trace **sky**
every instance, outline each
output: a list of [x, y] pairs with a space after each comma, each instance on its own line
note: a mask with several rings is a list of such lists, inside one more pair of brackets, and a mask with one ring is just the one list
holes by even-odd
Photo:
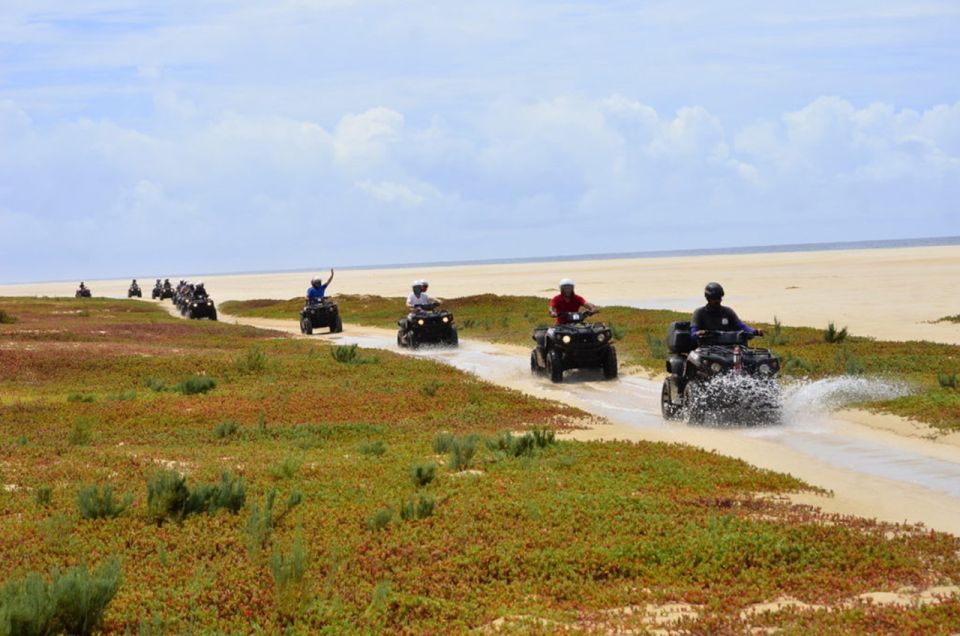
[[412, 262], [434, 262], [960, 235], [960, 3], [953, 1], [741, 1], [485, 0], [477, 3], [353, 0], [4, 0], [0, 5], [0, 282], [302, 269]]

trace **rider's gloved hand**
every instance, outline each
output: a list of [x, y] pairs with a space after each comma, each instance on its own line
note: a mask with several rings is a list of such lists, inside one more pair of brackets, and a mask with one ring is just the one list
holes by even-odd
[[763, 337], [764, 336], [764, 332], [762, 330], [758, 329], [754, 329], [754, 335], [759, 337]]

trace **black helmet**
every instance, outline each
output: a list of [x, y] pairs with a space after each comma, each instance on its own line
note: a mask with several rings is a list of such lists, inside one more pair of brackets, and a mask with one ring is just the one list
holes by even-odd
[[706, 299], [711, 300], [719, 300], [723, 298], [724, 294], [724, 289], [719, 283], [711, 282], [706, 285], [704, 292]]

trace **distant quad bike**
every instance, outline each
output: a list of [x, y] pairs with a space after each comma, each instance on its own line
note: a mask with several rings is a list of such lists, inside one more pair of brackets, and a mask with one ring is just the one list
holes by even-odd
[[128, 298], [136, 297], [141, 298], [142, 294], [141, 288], [137, 284], [132, 284], [128, 289]]
[[779, 421], [781, 408], [780, 388], [776, 378], [780, 368], [778, 359], [767, 349], [749, 347], [748, 344], [756, 335], [743, 331], [699, 331], [696, 338], [690, 334], [690, 322], [673, 322], [668, 329], [667, 341], [669, 354], [666, 364], [668, 375], [663, 384], [661, 394], [661, 407], [664, 418], [670, 420], [686, 419], [690, 423], [733, 421], [748, 423], [773, 423]]
[[79, 288], [76, 290], [75, 297], [78, 298], [88, 298], [92, 297], [91, 290], [85, 287], [83, 288]]
[[594, 313], [586, 310], [586, 312], [564, 312], [559, 315], [566, 322], [550, 327], [539, 327], [535, 329], [532, 336], [537, 345], [531, 353], [530, 367], [533, 373], [539, 375], [549, 375], [552, 382], [559, 383], [563, 381], [564, 370], [579, 368], [601, 368], [605, 379], [615, 379], [618, 375], [618, 364], [615, 346], [611, 343], [612, 331], [604, 323], [586, 323], [585, 320]]
[[458, 331], [454, 324], [454, 315], [447, 310], [437, 310], [437, 304], [420, 305], [419, 310], [412, 313], [406, 318], [398, 321], [400, 328], [397, 335], [397, 343], [399, 347], [418, 348], [422, 345], [441, 345], [453, 347], [457, 347], [459, 343]]
[[163, 287], [160, 292], [159, 298], [162, 300], [165, 299], [175, 299], [175, 290], [171, 287]]
[[189, 319], [198, 319], [207, 318], [213, 321], [217, 321], [217, 311], [213, 300], [207, 297], [189, 299], [185, 301], [185, 307], [183, 314]]
[[334, 301], [324, 298], [321, 303], [311, 306], [305, 306], [300, 313], [300, 326], [302, 334], [311, 335], [314, 329], [329, 328], [329, 333], [339, 333], [343, 331], [342, 320], [339, 313], [338, 305]]
[[163, 291], [162, 286], [156, 284], [152, 291], [151, 295], [152, 299], [161, 299], [161, 295]]

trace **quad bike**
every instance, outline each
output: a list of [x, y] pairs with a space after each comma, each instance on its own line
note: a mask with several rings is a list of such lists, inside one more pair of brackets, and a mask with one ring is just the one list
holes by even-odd
[[161, 289], [159, 297], [161, 300], [166, 299], [175, 299], [175, 290], [169, 286], [165, 286]]
[[300, 311], [300, 326], [302, 334], [311, 335], [314, 329], [324, 328], [328, 327], [330, 333], [340, 333], [343, 329], [342, 322], [337, 303], [331, 300], [324, 298], [318, 305], [306, 306]]
[[162, 299], [163, 287], [158, 284], [153, 287], [151, 295], [152, 299]]
[[141, 298], [142, 294], [141, 288], [136, 284], [132, 284], [128, 289], [128, 298], [136, 297]]
[[535, 329], [532, 336], [537, 345], [531, 352], [530, 367], [534, 374], [548, 374], [552, 382], [558, 383], [563, 381], [563, 372], [568, 369], [581, 368], [601, 368], [605, 379], [615, 379], [618, 374], [617, 352], [612, 342], [612, 331], [602, 323], [588, 323], [584, 321], [594, 312], [562, 312], [559, 317], [566, 322], [550, 327], [539, 327]]
[[197, 319], [208, 318], [213, 321], [217, 321], [217, 311], [213, 300], [208, 297], [205, 296], [197, 298], [190, 298], [185, 301], [183, 314], [189, 319]]
[[774, 422], [779, 420], [781, 407], [780, 390], [776, 377], [780, 369], [779, 361], [768, 349], [748, 347], [748, 343], [757, 335], [744, 331], [699, 331], [695, 337], [691, 335], [689, 322], [673, 322], [668, 330], [667, 342], [669, 353], [666, 363], [667, 377], [664, 381], [661, 393], [661, 408], [664, 418], [670, 420], [686, 419], [690, 423], [730, 420], [750, 422]]
[[75, 293], [75, 298], [89, 298], [93, 296], [89, 288], [83, 287], [85, 288], [78, 288]]
[[407, 347], [415, 349], [424, 344], [443, 345], [454, 347], [458, 346], [459, 340], [457, 329], [454, 324], [454, 315], [446, 310], [437, 310], [437, 303], [420, 306], [407, 317], [398, 321], [400, 328], [397, 335], [397, 343], [399, 347]]

